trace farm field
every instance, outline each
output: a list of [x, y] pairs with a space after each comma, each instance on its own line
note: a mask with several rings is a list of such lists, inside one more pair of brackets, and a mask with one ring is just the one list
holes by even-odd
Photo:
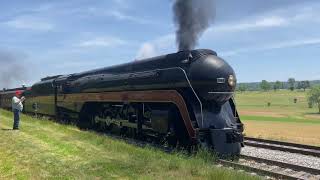
[[82, 131], [73, 126], [63, 125], [47, 120], [41, 120], [22, 115], [21, 127], [21, 131], [12, 131], [12, 113], [0, 109], [0, 179], [258, 179], [258, 177], [254, 177], [241, 172], [215, 166], [213, 156], [205, 152], [201, 152], [197, 155], [192, 157], [177, 153], [169, 154], [150, 147], [141, 148], [113, 138], [92, 132]]
[[[320, 146], [320, 116], [316, 107], [308, 108], [308, 105], [306, 97], [306, 92], [298, 91], [300, 92], [294, 91], [294, 92], [286, 90], [277, 90], [279, 91], [259, 92], [261, 91], [236, 93], [236, 101], [240, 116], [245, 125], [245, 133], [247, 136], [256, 137], [279, 140]], [[297, 103], [294, 103], [294, 98], [297, 98]], [[270, 106], [268, 106], [268, 102], [271, 102]]]

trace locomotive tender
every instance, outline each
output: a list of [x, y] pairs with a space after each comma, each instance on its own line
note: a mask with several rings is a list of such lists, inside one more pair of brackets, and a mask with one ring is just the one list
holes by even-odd
[[[23, 89], [26, 97], [24, 112], [29, 113], [36, 113], [54, 117], [63, 121], [71, 121], [84, 129], [93, 129], [101, 131], [111, 131], [115, 133], [124, 134], [129, 136], [155, 140], [162, 143], [173, 146], [181, 145], [190, 147], [199, 145], [210, 148], [223, 155], [238, 155], [243, 145], [243, 126], [238, 115], [233, 98], [236, 84], [236, 78], [233, 69], [212, 50], [200, 49], [202, 50], [182, 51], [176, 53], [104, 68], [78, 73], [44, 78], [29, 89]], [[13, 95], [12, 90], [0, 92], [0, 106], [8, 109]]]

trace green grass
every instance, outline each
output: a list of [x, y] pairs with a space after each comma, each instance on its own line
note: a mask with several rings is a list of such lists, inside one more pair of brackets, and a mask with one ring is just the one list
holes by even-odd
[[266, 121], [277, 122], [294, 123], [314, 124], [319, 124], [320, 126], [320, 120], [308, 119], [303, 119], [291, 117], [276, 117], [260, 116], [246, 115], [242, 115], [241, 118], [245, 121]]
[[[274, 91], [262, 92], [258, 91], [238, 93], [236, 95], [236, 102], [240, 117], [245, 126], [245, 134], [248, 136], [279, 140], [312, 145], [320, 145], [320, 136], [319, 132], [320, 126], [320, 116], [316, 107], [310, 108], [308, 107], [307, 98], [306, 99], [307, 92], [299, 91], [278, 90], [280, 91]], [[294, 103], [294, 98], [297, 98], [297, 103]], [[268, 102], [270, 102], [271, 106], [267, 106]]]
[[187, 156], [182, 153], [167, 154], [157, 149], [150, 147], [143, 148], [128, 144], [123, 141], [113, 139], [109, 137], [86, 131], [80, 131], [76, 127], [55, 123], [51, 121], [35, 119], [24, 115], [21, 116], [21, 131], [10, 131], [12, 124], [12, 113], [0, 109], [0, 179], [259, 179], [256, 177], [250, 176], [244, 173], [238, 172], [224, 168], [218, 167], [214, 164], [214, 157], [209, 153], [202, 151], [194, 156]]
[[[280, 91], [274, 91], [262, 92], [258, 91], [250, 92], [237, 93], [236, 96], [237, 107], [240, 112], [246, 112], [245, 115], [241, 116], [243, 120], [249, 120], [266, 121], [275, 120], [281, 122], [302, 122], [299, 120], [305, 120], [306, 123], [320, 123], [313, 120], [316, 119], [320, 119], [320, 118], [311, 118], [307, 116], [310, 115], [318, 116], [318, 109], [315, 107], [309, 109], [306, 97], [307, 92], [299, 91], [278, 90]], [[264, 114], [262, 113], [258, 116], [262, 116], [265, 118], [258, 118], [254, 112], [265, 112]], [[272, 114], [270, 113], [281, 116], [281, 118], [270, 115]], [[294, 103], [294, 98], [297, 98], [297, 103]], [[269, 101], [271, 104], [270, 106], [266, 106]], [[249, 113], [252, 112], [252, 114]]]

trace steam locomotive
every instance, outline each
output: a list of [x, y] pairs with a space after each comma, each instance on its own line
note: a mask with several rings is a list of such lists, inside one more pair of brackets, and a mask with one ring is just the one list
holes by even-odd
[[[40, 114], [53, 117], [62, 121], [73, 122], [83, 129], [94, 129], [100, 131], [110, 131], [114, 133], [156, 141], [160, 143], [172, 146], [181, 146], [185, 147], [202, 146], [212, 149], [221, 155], [238, 155], [243, 145], [243, 125], [240, 120], [233, 98], [236, 84], [236, 78], [233, 69], [213, 51], [205, 49], [182, 51], [176, 53], [104, 68], [74, 74], [53, 76], [44, 78], [29, 88], [22, 88], [26, 97], [24, 113]], [[16, 89], [0, 91], [0, 108], [11, 108], [11, 99]]]

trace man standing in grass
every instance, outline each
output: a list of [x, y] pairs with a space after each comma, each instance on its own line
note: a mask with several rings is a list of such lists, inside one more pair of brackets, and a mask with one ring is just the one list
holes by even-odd
[[26, 98], [22, 96], [22, 92], [18, 90], [15, 92], [15, 96], [12, 99], [12, 110], [14, 114], [14, 119], [13, 130], [19, 130], [20, 113], [23, 109], [23, 104], [22, 104], [25, 99]]

